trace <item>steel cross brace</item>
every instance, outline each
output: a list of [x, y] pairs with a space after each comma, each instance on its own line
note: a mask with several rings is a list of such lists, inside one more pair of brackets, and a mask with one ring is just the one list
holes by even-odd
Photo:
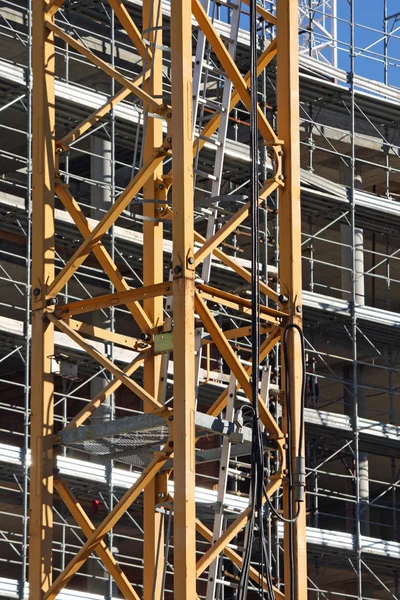
[[[239, 361], [232, 348], [224, 336], [217, 323], [203, 300], [198, 292], [196, 292], [195, 299], [195, 307], [205, 327], [210, 334], [214, 342], [235, 376], [247, 397], [251, 400], [251, 386], [249, 376], [243, 366]], [[260, 418], [273, 439], [281, 439], [284, 437], [282, 432], [260, 396], [259, 397]]]
[[167, 459], [170, 453], [161, 452], [157, 455], [138, 479], [117, 503], [114, 508], [103, 521], [89, 536], [87, 541], [57, 578], [44, 595], [44, 600], [55, 600], [57, 596], [87, 560], [92, 552], [96, 550], [105, 537], [129, 508], [135, 500], [151, 481], [161, 468]]
[[100, 243], [102, 237], [115, 222], [156, 169], [162, 162], [168, 151], [163, 147], [155, 151], [152, 157], [145, 163], [105, 215], [102, 218], [97, 225], [85, 239], [81, 245], [48, 287], [48, 297], [54, 297], [61, 291], [65, 284], [72, 276], [93, 250], [96, 245]]
[[109, 359], [92, 346], [80, 335], [69, 327], [65, 321], [59, 321], [51, 312], [47, 312], [47, 317], [58, 329], [67, 335], [83, 349], [88, 354], [114, 375], [118, 379], [123, 383], [146, 404], [153, 410], [161, 408], [163, 406], [145, 390], [129, 377]]
[[[79, 526], [87, 538], [94, 534], [95, 527], [79, 502], [75, 497], [65, 481], [56, 477], [54, 481], [54, 487]], [[141, 600], [135, 591], [124, 573], [119, 566], [112, 553], [107, 547], [103, 539], [98, 545], [95, 550], [108, 572], [112, 576], [121, 592], [126, 600]]]
[[[210, 138], [213, 134], [218, 129], [221, 117], [220, 113], [217, 113], [210, 119], [201, 131], [198, 138], [193, 142], [193, 150], [194, 158], [207, 142], [207, 138]], [[259, 58], [257, 64], [257, 72], [259, 76], [277, 54], [277, 40], [275, 38], [264, 51]], [[232, 95], [229, 110], [230, 113], [241, 100], [240, 94], [235, 90]], [[245, 84], [248, 85], [250, 80], [250, 71], [244, 77]]]

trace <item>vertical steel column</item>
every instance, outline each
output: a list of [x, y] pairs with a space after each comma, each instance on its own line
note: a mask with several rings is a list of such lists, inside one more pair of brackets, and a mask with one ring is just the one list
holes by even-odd
[[195, 399], [194, 312], [194, 245], [192, 121], [192, 47], [191, 4], [186, 0], [175, 0], [171, 3], [172, 75], [172, 126], [173, 170], [173, 304], [174, 326], [173, 340], [174, 366], [174, 483], [175, 487], [174, 512], [174, 597], [180, 600], [193, 600], [196, 596], [196, 572], [195, 551], [196, 547], [195, 518], [195, 462], [194, 445], [195, 441], [194, 418]]
[[[289, 322], [302, 326], [301, 227], [300, 198], [300, 150], [299, 127], [299, 73], [298, 50], [298, 0], [280, 0], [277, 4], [277, 83], [278, 105], [278, 128], [279, 138], [284, 140], [283, 172], [284, 176], [284, 187], [280, 194], [279, 205], [280, 227], [280, 293], [288, 296]], [[299, 516], [293, 525], [285, 524], [284, 562], [285, 584], [285, 597], [291, 600], [306, 600], [307, 596], [306, 523], [305, 503], [301, 503]], [[293, 474], [295, 470], [294, 462], [298, 451], [297, 446], [300, 434], [301, 418], [302, 354], [299, 335], [293, 330], [287, 336], [290, 376], [292, 428], [293, 434], [291, 444], [293, 463]], [[284, 483], [285, 508], [286, 518], [290, 514], [288, 500], [288, 481]], [[284, 364], [282, 370], [282, 381], [285, 381]], [[289, 541], [292, 537], [292, 551]]]
[[[158, 475], [148, 485], [144, 492], [144, 600], [159, 599], [161, 594], [163, 566], [164, 562], [163, 553], [163, 516], [156, 511]], [[151, 68], [151, 77], [145, 88], [148, 93], [155, 97], [162, 97], [162, 52], [160, 48], [162, 44], [162, 20], [161, 1], [143, 0], [143, 37], [148, 40], [150, 49], [145, 56], [143, 70]], [[163, 282], [163, 226], [161, 222], [145, 220], [143, 226], [144, 239], [143, 252], [143, 282], [144, 286]], [[166, 196], [160, 188], [163, 172], [162, 165], [156, 169], [143, 188], [144, 199], [151, 202], [143, 204], [143, 216], [153, 218], [158, 216], [157, 205], [153, 203], [155, 199]], [[161, 146], [163, 141], [162, 120], [149, 117], [146, 112], [144, 123], [144, 141], [143, 158], [144, 164], [152, 156], [155, 147]], [[144, 362], [144, 387], [154, 398], [158, 398], [161, 370], [161, 356], [152, 356]], [[144, 301], [144, 308], [153, 324], [163, 324], [163, 300], [161, 296]], [[161, 539], [159, 551], [157, 542]]]
[[55, 60], [53, 35], [46, 27], [46, 20], [51, 18], [44, 13], [47, 3], [43, 0], [37, 0], [33, 5], [33, 128], [32, 201], [33, 205], [32, 284], [33, 295], [32, 304], [32, 344], [31, 417], [31, 458], [29, 567], [30, 599], [41, 600], [45, 591], [50, 587], [52, 575], [52, 530], [53, 526], [52, 505], [53, 483], [53, 377], [51, 373], [51, 356], [54, 352], [53, 325], [43, 318], [46, 305], [46, 292], [48, 284], [54, 280], [54, 183], [55, 161], [55, 111], [54, 78]]

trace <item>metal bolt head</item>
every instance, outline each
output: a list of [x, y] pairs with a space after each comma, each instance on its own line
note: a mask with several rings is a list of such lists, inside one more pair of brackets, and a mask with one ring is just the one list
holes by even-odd
[[35, 288], [33, 291], [33, 293], [34, 297], [38, 297], [40, 294], [40, 290], [39, 288]]
[[181, 273], [182, 269], [180, 265], [178, 265], [174, 267], [174, 273], [177, 274]]
[[169, 415], [168, 418], [169, 421], [173, 421], [173, 415]]
[[296, 312], [300, 314], [302, 313], [302, 307], [299, 305], [297, 305], [296, 308]]
[[192, 256], [188, 258], [188, 263], [191, 265], [193, 265], [195, 261], [194, 257]]

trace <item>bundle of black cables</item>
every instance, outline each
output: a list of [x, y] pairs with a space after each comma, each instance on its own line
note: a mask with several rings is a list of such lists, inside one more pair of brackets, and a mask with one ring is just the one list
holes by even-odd
[[[303, 361], [302, 403], [300, 431], [301, 431], [298, 447], [298, 456], [302, 455], [302, 436], [304, 415], [304, 401], [306, 389], [306, 369], [303, 333], [300, 327], [294, 324], [288, 325], [283, 336], [285, 371], [286, 401], [288, 436], [288, 450], [287, 457], [288, 471], [289, 505], [288, 518], [286, 519], [277, 511], [268, 497], [265, 482], [267, 474], [263, 450], [263, 444], [258, 405], [259, 383], [260, 318], [259, 227], [258, 119], [257, 76], [257, 11], [256, 0], [250, 0], [250, 51], [251, 55], [250, 74], [251, 99], [250, 104], [250, 148], [251, 180], [250, 199], [251, 208], [252, 292], [252, 439], [250, 499], [252, 508], [246, 531], [242, 567], [236, 596], [237, 600], [246, 600], [247, 596], [252, 553], [255, 543], [255, 531], [258, 530], [258, 569], [260, 576], [259, 581], [255, 583], [260, 599], [274, 600], [274, 596], [267, 540], [264, 529], [264, 520], [263, 505], [265, 500], [270, 511], [282, 521], [289, 523], [290, 531], [289, 540], [291, 565], [294, 570], [293, 541], [293, 524], [299, 515], [299, 508], [293, 516], [293, 495], [294, 485], [292, 451], [292, 420], [290, 402], [290, 377], [287, 344], [287, 334], [292, 329], [297, 330], [301, 338]], [[291, 577], [290, 598], [294, 600], [293, 577]]]
[[[250, 193], [251, 215], [252, 285], [252, 411], [253, 415], [252, 424], [252, 440], [250, 498], [252, 508], [246, 531], [246, 536], [242, 567], [237, 594], [237, 600], [245, 600], [247, 596], [251, 558], [255, 540], [255, 530], [257, 525], [258, 532], [259, 552], [258, 551], [260, 580], [258, 584], [261, 599], [266, 597], [270, 600], [274, 598], [266, 537], [264, 533], [263, 500], [265, 471], [262, 436], [260, 425], [258, 404], [259, 382], [260, 317], [259, 232], [259, 212], [258, 207], [259, 185], [258, 160], [258, 123], [257, 112], [258, 108], [257, 87], [257, 13], [256, 0], [250, 0], [250, 52], [251, 56], [250, 73], [250, 88], [251, 92], [250, 111], [250, 154], [251, 174], [250, 178], [251, 186]], [[264, 593], [264, 577], [267, 582], [267, 597]]]

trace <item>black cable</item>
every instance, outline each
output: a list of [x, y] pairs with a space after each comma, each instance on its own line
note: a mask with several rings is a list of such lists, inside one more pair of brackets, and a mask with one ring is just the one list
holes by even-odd
[[257, 67], [257, 11], [256, 0], [250, 0], [250, 125], [250, 183], [251, 229], [251, 248], [252, 280], [251, 284], [252, 298], [252, 378], [251, 387], [252, 395], [251, 400], [253, 413], [252, 436], [250, 494], [252, 508], [246, 531], [247, 538], [243, 556], [242, 566], [237, 595], [237, 600], [245, 600], [247, 596], [251, 558], [254, 542], [256, 521], [258, 526], [260, 550], [258, 554], [259, 562], [260, 581], [258, 582], [261, 598], [265, 598], [263, 581], [265, 572], [268, 586], [268, 600], [274, 600], [268, 557], [268, 552], [264, 534], [264, 527], [262, 510], [264, 477], [265, 473], [262, 436], [260, 426], [258, 400], [260, 378], [259, 373], [260, 327], [260, 281], [259, 266], [260, 262], [259, 247], [259, 181], [258, 158], [258, 105], [257, 90], [258, 86]]
[[[260, 262], [259, 247], [260, 232], [259, 227], [259, 181], [258, 158], [258, 105], [257, 90], [258, 86], [257, 67], [257, 9], [256, 0], [250, 0], [250, 170], [251, 245], [252, 279], [251, 283], [252, 301], [252, 332], [251, 336], [252, 348], [252, 367], [251, 402], [253, 415], [250, 489], [251, 511], [246, 530], [247, 538], [243, 554], [242, 566], [237, 593], [237, 600], [246, 600], [247, 596], [252, 553], [255, 535], [255, 525], [258, 524], [259, 544], [258, 558], [260, 578], [258, 585], [260, 598], [265, 598], [264, 589], [264, 573], [267, 584], [267, 600], [273, 600], [274, 596], [267, 544], [264, 532], [264, 525], [262, 508], [265, 496], [269, 508], [279, 519], [289, 524], [289, 534], [290, 558], [292, 573], [295, 567], [293, 536], [293, 525], [300, 512], [300, 502], [295, 516], [293, 514], [293, 498], [292, 419], [290, 401], [290, 376], [287, 343], [288, 330], [296, 329], [301, 337], [303, 361], [302, 402], [298, 448], [298, 456], [301, 456], [303, 442], [304, 410], [306, 387], [306, 370], [303, 332], [298, 325], [291, 324], [286, 327], [283, 338], [283, 347], [284, 353], [288, 443], [287, 460], [288, 464], [289, 518], [282, 517], [275, 509], [266, 492], [265, 483], [265, 470], [262, 435], [260, 425], [258, 401], [260, 377], [259, 370], [260, 330], [260, 279], [259, 266]], [[291, 577], [290, 590], [291, 600], [294, 600], [294, 578]]]

